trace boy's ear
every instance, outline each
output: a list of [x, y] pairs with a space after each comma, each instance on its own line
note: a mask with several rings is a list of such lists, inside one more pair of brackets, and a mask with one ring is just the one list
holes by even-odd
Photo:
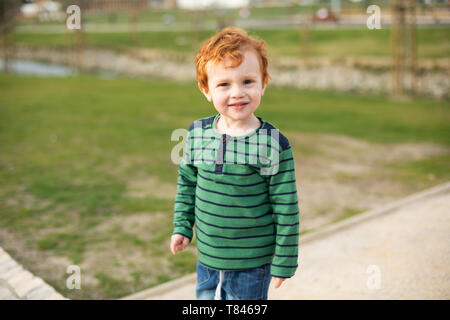
[[267, 84], [268, 83], [262, 85], [262, 91], [261, 96], [263, 96], [265, 92], [266, 86], [267, 88]]
[[212, 95], [211, 95], [209, 90], [208, 89], [208, 88], [205, 89], [200, 87], [200, 84], [199, 87], [202, 92], [210, 103], [212, 100]]

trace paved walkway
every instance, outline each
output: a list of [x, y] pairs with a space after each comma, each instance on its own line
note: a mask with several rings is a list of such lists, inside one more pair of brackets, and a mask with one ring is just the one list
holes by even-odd
[[11, 257], [7, 252], [0, 248], [0, 300], [44, 300], [42, 299], [51, 300], [67, 299], [55, 291], [55, 289], [46, 283], [40, 278], [33, 275], [33, 274], [26, 270]]
[[[287, 281], [278, 289], [274, 289], [272, 285], [269, 291], [269, 299], [450, 299], [450, 183], [449, 183], [401, 200], [379, 209], [370, 211], [352, 218], [313, 234], [300, 237], [299, 258], [299, 268], [296, 275]], [[123, 299], [195, 299], [195, 274], [125, 298]]]
[[271, 290], [269, 295], [270, 299], [450, 299], [450, 192], [418, 203], [413, 203], [385, 216], [366, 222], [323, 239], [300, 246], [300, 268], [297, 276], [278, 290]]

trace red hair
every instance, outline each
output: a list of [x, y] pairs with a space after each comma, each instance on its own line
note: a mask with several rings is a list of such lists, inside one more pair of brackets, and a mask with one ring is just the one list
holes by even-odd
[[253, 49], [259, 58], [259, 61], [263, 86], [267, 85], [270, 78], [268, 71], [268, 62], [266, 50], [266, 43], [262, 40], [256, 39], [249, 36], [245, 30], [230, 25], [214, 35], [203, 43], [196, 57], [196, 75], [199, 88], [204, 91], [208, 92], [208, 76], [206, 67], [209, 62], [216, 63], [220, 63], [224, 62], [226, 58], [231, 58], [232, 64], [226, 68], [233, 68], [239, 66], [242, 62], [244, 57], [243, 52], [248, 49]]

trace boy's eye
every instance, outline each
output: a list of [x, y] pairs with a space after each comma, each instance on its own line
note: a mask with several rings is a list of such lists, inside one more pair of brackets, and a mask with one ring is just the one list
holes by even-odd
[[253, 82], [253, 80], [249, 79], [248, 79], [244, 81], [244, 84], [248, 84]]
[[226, 86], [229, 84], [227, 83], [221, 83], [217, 86], [221, 87], [219, 86]]

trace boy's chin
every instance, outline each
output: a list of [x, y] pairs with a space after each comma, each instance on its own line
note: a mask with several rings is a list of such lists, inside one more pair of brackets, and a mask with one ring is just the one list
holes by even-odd
[[233, 110], [229, 110], [228, 112], [221, 114], [236, 121], [247, 119], [253, 115], [253, 112], [248, 110], [247, 109], [244, 113], [243, 110], [237, 111]]

